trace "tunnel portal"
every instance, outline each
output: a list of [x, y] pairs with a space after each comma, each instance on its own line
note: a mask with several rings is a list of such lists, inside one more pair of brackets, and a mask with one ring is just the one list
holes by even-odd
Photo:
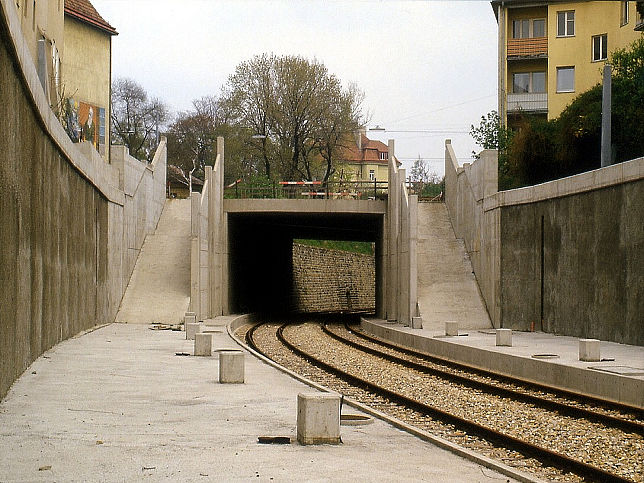
[[295, 308], [292, 301], [293, 285], [293, 263], [292, 248], [294, 239], [317, 239], [371, 242], [375, 244], [376, 294], [380, 283], [381, 268], [379, 262], [383, 247], [383, 235], [384, 215], [371, 213], [276, 213], [260, 212], [232, 213], [228, 212], [229, 288], [230, 310], [235, 313], [252, 312], [268, 314], [283, 314], [293, 312]]

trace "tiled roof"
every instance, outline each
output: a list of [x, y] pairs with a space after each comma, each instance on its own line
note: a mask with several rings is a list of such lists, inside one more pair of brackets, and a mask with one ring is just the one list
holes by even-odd
[[388, 164], [388, 159], [380, 159], [380, 152], [388, 152], [388, 146], [381, 142], [376, 140], [371, 140], [361, 133], [361, 141], [362, 149], [359, 149], [356, 142], [352, 140], [347, 142], [349, 145], [344, 148], [340, 156], [343, 161], [351, 163], [362, 163], [367, 162], [371, 164]]
[[91, 25], [112, 35], [117, 35], [118, 33], [97, 11], [89, 0], [64, 0], [65, 14]]

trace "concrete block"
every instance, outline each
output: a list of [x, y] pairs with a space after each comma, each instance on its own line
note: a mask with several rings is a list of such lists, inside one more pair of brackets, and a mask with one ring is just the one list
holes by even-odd
[[189, 340], [194, 340], [195, 338], [195, 334], [198, 333], [202, 332], [202, 330], [203, 324], [199, 323], [187, 323], [185, 325], [186, 339]]
[[458, 322], [456, 321], [446, 321], [445, 324], [445, 335], [450, 336], [458, 336]]
[[579, 339], [579, 361], [594, 362], [600, 361], [600, 341], [596, 339]]
[[338, 394], [326, 393], [299, 393], [297, 401], [297, 439], [299, 443], [304, 445], [321, 444], [340, 444], [340, 397]]
[[422, 329], [422, 317], [412, 317], [411, 328], [414, 329]]
[[505, 346], [512, 347], [512, 329], [496, 329], [496, 346]]
[[195, 333], [194, 354], [196, 356], [212, 356], [212, 333]]
[[193, 312], [186, 312], [184, 316], [184, 328], [187, 327], [187, 324], [192, 323], [197, 323], [196, 314]]
[[245, 372], [244, 369], [244, 353], [240, 350], [224, 350], [219, 353], [219, 383], [244, 383]]

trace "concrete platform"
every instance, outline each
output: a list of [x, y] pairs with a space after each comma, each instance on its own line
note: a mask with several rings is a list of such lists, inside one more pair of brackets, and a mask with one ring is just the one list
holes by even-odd
[[[4, 482], [25, 481], [334, 481], [510, 481], [507, 477], [446, 451], [379, 420], [364, 426], [341, 426], [342, 445], [311, 446], [258, 444], [258, 436], [289, 436], [295, 441], [297, 393], [312, 389], [248, 354], [246, 356], [246, 383], [237, 385], [217, 385], [218, 358], [183, 356], [175, 353], [192, 353], [193, 341], [187, 341], [183, 332], [150, 330], [147, 325], [113, 324], [61, 343], [44, 354], [17, 380], [0, 407], [0, 480]], [[213, 333], [213, 350], [238, 347], [222, 326], [227, 320], [209, 321], [204, 331]]]
[[[430, 329], [413, 329], [382, 320], [362, 318], [362, 328], [370, 333], [410, 347], [454, 361], [514, 377], [637, 407], [644, 408], [644, 347], [634, 346], [604, 341], [600, 342], [601, 362], [584, 362], [579, 360], [579, 339], [537, 332], [512, 332], [512, 346], [496, 346], [496, 330], [461, 329], [458, 336], [445, 336], [445, 331], [437, 328], [432, 324]], [[554, 357], [539, 358], [534, 355], [549, 355]]]

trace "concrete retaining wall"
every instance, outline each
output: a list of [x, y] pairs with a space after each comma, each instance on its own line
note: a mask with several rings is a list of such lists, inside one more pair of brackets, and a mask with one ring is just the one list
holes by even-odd
[[644, 345], [644, 291], [644, 157], [630, 161], [531, 187], [495, 193], [480, 189], [481, 183], [488, 187], [489, 173], [496, 169], [496, 160], [486, 153], [472, 165], [458, 168], [449, 142], [446, 151], [446, 201], [456, 236], [464, 239], [491, 318], [495, 326], [524, 330], [535, 329], [553, 333], [640, 345]]
[[90, 145], [74, 145], [69, 139], [48, 104], [20, 30], [20, 22], [8, 0], [0, 0], [0, 193], [0, 398], [4, 397], [12, 383], [38, 356], [59, 342], [95, 325], [113, 321], [145, 234], [155, 227], [163, 205], [166, 167], [165, 142], [161, 143], [153, 164], [146, 166], [128, 156], [123, 159], [122, 166], [108, 165]]
[[375, 256], [310, 246], [293, 243], [293, 307], [296, 312], [345, 312], [368, 311], [373, 312], [375, 308]]

